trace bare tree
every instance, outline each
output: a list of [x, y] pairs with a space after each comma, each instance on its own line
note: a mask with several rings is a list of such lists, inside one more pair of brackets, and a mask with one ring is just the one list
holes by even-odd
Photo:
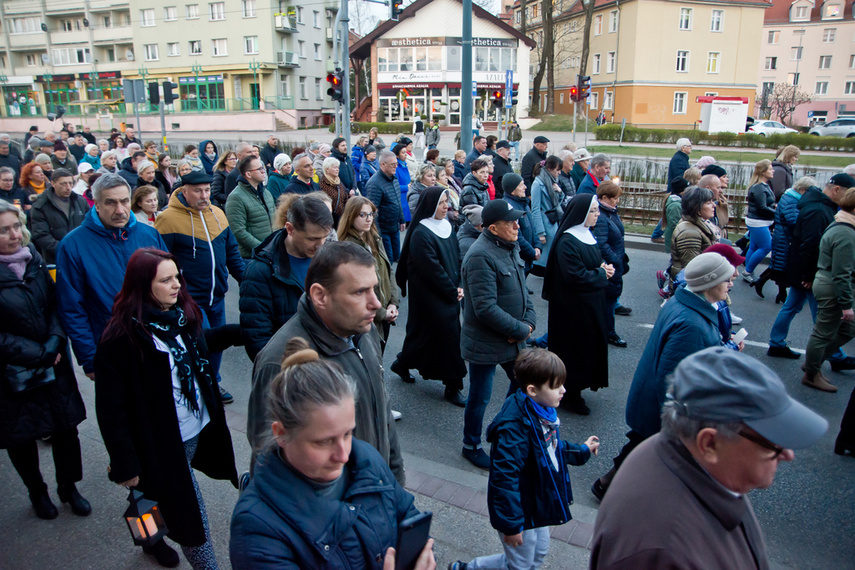
[[766, 107], [771, 110], [771, 115], [777, 115], [781, 122], [785, 122], [787, 118], [793, 114], [797, 106], [802, 104], [812, 102], [813, 96], [807, 92], [800, 89], [798, 86], [785, 83], [775, 83], [773, 90], [767, 97]]
[[[540, 88], [547, 70], [550, 69], [550, 75], [554, 75], [552, 69], [554, 65], [553, 26], [552, 0], [542, 0], [541, 5], [542, 14], [541, 18], [542, 26], [539, 34], [538, 49], [539, 54], [538, 61], [538, 68], [533, 79], [531, 113], [537, 115], [540, 111]], [[545, 112], [550, 113], [554, 112], [554, 104], [552, 100], [554, 93], [554, 76], [552, 93], [548, 91]]]
[[595, 0], [582, 0], [585, 7], [585, 21], [583, 33], [583, 39], [581, 59], [579, 73], [581, 75], [586, 75], [587, 64], [590, 50], [590, 36], [591, 28], [594, 12], [595, 4]]

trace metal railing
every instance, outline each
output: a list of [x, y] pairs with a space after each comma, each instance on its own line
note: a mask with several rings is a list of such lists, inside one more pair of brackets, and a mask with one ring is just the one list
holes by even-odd
[[277, 60], [277, 64], [285, 66], [299, 67], [297, 54], [295, 52], [285, 51], [276, 52]]

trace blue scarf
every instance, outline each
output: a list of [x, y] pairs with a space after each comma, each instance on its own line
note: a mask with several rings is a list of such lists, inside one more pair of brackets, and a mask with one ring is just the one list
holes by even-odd
[[539, 417], [548, 421], [549, 422], [557, 422], [557, 409], [552, 407], [547, 408], [542, 406], [536, 402], [529, 396], [527, 396], [530, 403], [531, 403], [532, 407], [535, 412]]

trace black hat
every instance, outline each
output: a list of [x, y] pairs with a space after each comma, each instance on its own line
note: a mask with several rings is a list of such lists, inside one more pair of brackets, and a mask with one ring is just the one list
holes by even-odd
[[481, 213], [482, 223], [484, 227], [488, 227], [498, 221], [513, 221], [517, 220], [524, 215], [524, 211], [516, 209], [508, 202], [500, 199], [489, 202], [483, 209]]
[[45, 139], [41, 139], [38, 144], [39, 144], [39, 147], [54, 147], [54, 143], [51, 142]]
[[502, 185], [502, 189], [505, 195], [510, 195], [519, 185], [523, 181], [523, 177], [520, 175], [512, 172], [503, 176], [501, 184]]
[[703, 169], [702, 174], [703, 176], [711, 174], [718, 177], [725, 176], [727, 173], [725, 169], [718, 165], [712, 164]]
[[495, 146], [496, 149], [505, 148], [511, 149], [511, 146], [509, 142], [505, 140], [501, 140], [496, 143]]
[[840, 186], [844, 188], [850, 188], [855, 187], [855, 178], [845, 173], [838, 173], [833, 176], [828, 183]]
[[670, 182], [669, 187], [670, 192], [674, 194], [680, 194], [690, 186], [689, 181], [682, 177], [677, 177]]
[[29, 131], [38, 131], [38, 127], [34, 125], [29, 128]]
[[548, 143], [551, 141], [546, 137], [541, 135], [534, 138], [534, 143]]
[[212, 182], [213, 178], [206, 173], [201, 171], [194, 170], [189, 173], [181, 177], [182, 184], [189, 184], [194, 185], [209, 184]]
[[366, 155], [372, 152], [376, 152], [376, 148], [372, 145], [369, 144], [369, 145], [364, 148], [363, 153]]

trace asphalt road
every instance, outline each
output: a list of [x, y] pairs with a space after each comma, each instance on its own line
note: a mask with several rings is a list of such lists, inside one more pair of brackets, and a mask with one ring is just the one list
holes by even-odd
[[[841, 389], [837, 394], [821, 393], [801, 386], [799, 362], [767, 358], [763, 347], [751, 343], [765, 343], [777, 310], [771, 285], [767, 285], [767, 299], [761, 300], [741, 281], [732, 290], [733, 306], [749, 333], [746, 352], [775, 369], [794, 396], [827, 418], [832, 427], [813, 448], [797, 452], [794, 462], [781, 465], [774, 485], [768, 490], [752, 492], [751, 499], [766, 537], [768, 553], [776, 568], [823, 569], [852, 568], [855, 551], [851, 533], [855, 512], [855, 460], [832, 454], [833, 441], [855, 379], [855, 373], [827, 373]], [[79, 371], [78, 378], [90, 416], [80, 427], [84, 461], [84, 479], [78, 488], [93, 504], [93, 516], [79, 520], [65, 506], [55, 521], [40, 521], [32, 512], [24, 488], [4, 453], [0, 455], [0, 493], [4, 498], [0, 519], [0, 568], [36, 568], [56, 566], [104, 569], [154, 567], [151, 560], [131, 545], [123, 519], [126, 492], [106, 479], [107, 460], [95, 419], [93, 386]], [[572, 511], [575, 518], [592, 523], [599, 505], [588, 489], [593, 480], [611, 467], [611, 459], [624, 444], [624, 409], [630, 381], [660, 307], [653, 273], [667, 262], [664, 252], [629, 249], [633, 270], [626, 277], [622, 303], [634, 309], [631, 317], [618, 317], [618, 331], [629, 343], [628, 349], [610, 348], [610, 386], [595, 393], [584, 393], [593, 413], [585, 418], [560, 411], [563, 438], [580, 442], [593, 433], [601, 438], [601, 453], [585, 466], [571, 470], [575, 500]], [[444, 402], [440, 382], [419, 380], [413, 385], [405, 384], [387, 370], [403, 342], [404, 327], [393, 327], [384, 362], [393, 406], [405, 415], [397, 427], [408, 467], [456, 482], [484, 485], [484, 474], [461, 458], [462, 410]], [[486, 519], [417, 495], [417, 505], [435, 510], [434, 533], [441, 568], [454, 559], [494, 553], [499, 544]], [[225, 383], [237, 401], [226, 408], [240, 471], [248, 464], [249, 450], [244, 431], [252, 365], [241, 347], [225, 352], [222, 373]], [[200, 477], [220, 566], [228, 568], [228, 522], [238, 493], [227, 483]], [[586, 568], [587, 551], [555, 541], [545, 568]], [[812, 326], [806, 310], [795, 319], [791, 331], [792, 347], [804, 349]], [[499, 368], [485, 424], [498, 411], [508, 383], [504, 374]], [[539, 319], [538, 331], [546, 328], [546, 303], [540, 298], [541, 278], [528, 277]], [[50, 446], [41, 445], [42, 470], [56, 501]], [[237, 287], [234, 281], [226, 301], [228, 322], [238, 322]], [[402, 324], [407, 317], [407, 298], [400, 309]]]

